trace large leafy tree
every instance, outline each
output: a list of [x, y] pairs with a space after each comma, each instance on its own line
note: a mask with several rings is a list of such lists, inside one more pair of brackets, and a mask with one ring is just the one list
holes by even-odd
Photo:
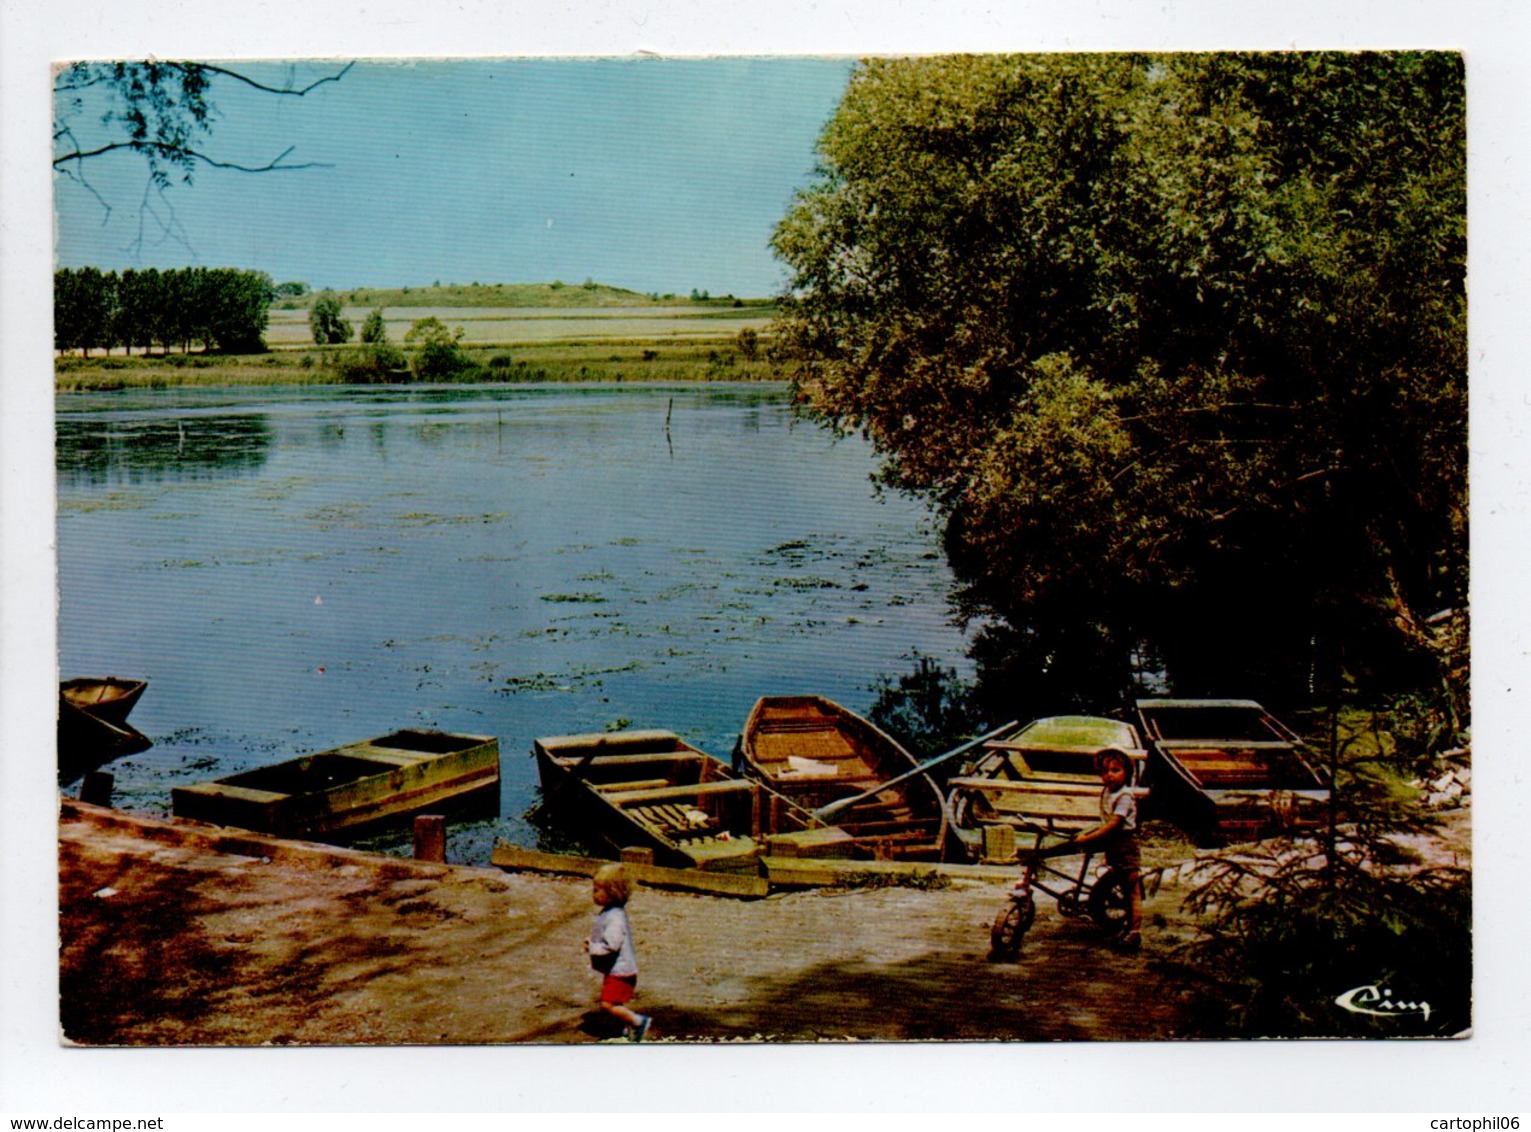
[[866, 62], [820, 139], [821, 171], [776, 230], [772, 245], [794, 274], [777, 333], [799, 359], [796, 389], [809, 410], [840, 429], [865, 431], [882, 455], [885, 482], [929, 497], [942, 514], [962, 612], [989, 625], [977, 647], [990, 672], [1039, 703], [1098, 702], [1128, 687], [1134, 652], [1150, 644], [1182, 691], [1297, 692], [1317, 642], [1344, 650], [1351, 669], [1384, 667], [1391, 681], [1426, 654], [1423, 616], [1466, 598], [1465, 112], [1462, 62], [1455, 54], [1299, 54], [952, 57]]

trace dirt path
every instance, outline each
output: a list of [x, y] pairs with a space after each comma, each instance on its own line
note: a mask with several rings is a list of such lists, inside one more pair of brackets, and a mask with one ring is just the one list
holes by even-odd
[[[593, 910], [588, 882], [414, 862], [124, 815], [70, 802], [61, 816], [61, 1015], [65, 1036], [86, 1045], [384, 1044], [594, 1042], [604, 1036], [590, 1012], [596, 985], [581, 952]], [[986, 963], [988, 924], [1003, 900], [1003, 888], [978, 885], [933, 892], [898, 889], [803, 892], [747, 901], [642, 890], [631, 905], [642, 971], [638, 1004], [656, 1016], [655, 1037], [680, 1041], [958, 1039], [1169, 1039], [1183, 1026], [1179, 1000], [1155, 973], [1154, 961], [1177, 931], [1179, 891], [1165, 890], [1149, 902], [1148, 948], [1134, 957], [1108, 951], [1089, 924], [1066, 920], [1046, 901], [1016, 966]]]

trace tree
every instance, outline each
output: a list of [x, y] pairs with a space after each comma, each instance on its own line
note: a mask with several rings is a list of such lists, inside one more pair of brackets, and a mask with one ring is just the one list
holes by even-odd
[[435, 317], [428, 317], [414, 321], [405, 337], [405, 344], [416, 348], [410, 368], [418, 380], [450, 380], [459, 376], [468, 365], [459, 345], [463, 335], [462, 329], [452, 330]]
[[863, 64], [820, 140], [821, 172], [774, 232], [773, 247], [794, 273], [775, 332], [796, 363], [797, 397], [825, 423], [868, 435], [883, 458], [883, 482], [927, 497], [941, 514], [963, 614], [989, 624], [976, 648], [989, 673], [1060, 707], [1122, 694], [1145, 642], [1165, 659], [1178, 690], [1212, 692], [1254, 687], [1296, 694], [1315, 638], [1345, 637], [1378, 677], [1407, 680], [1423, 656], [1422, 615], [1466, 599], [1465, 119], [1462, 59], [1452, 54], [1313, 54], [1264, 55], [947, 57]]
[[342, 307], [339, 298], [327, 289], [316, 297], [311, 307], [309, 320], [314, 342], [320, 345], [347, 343], [351, 335], [351, 324], [342, 317]]
[[113, 341], [112, 328], [117, 301], [117, 277], [113, 274], [104, 274], [94, 267], [88, 267], [78, 270], [63, 269], [55, 272], [55, 347], [61, 351], [79, 348], [85, 357], [93, 346], [108, 347]]
[[366, 344], [386, 344], [388, 340], [386, 327], [382, 308], [377, 308], [370, 312], [363, 324], [360, 333], [360, 340]]

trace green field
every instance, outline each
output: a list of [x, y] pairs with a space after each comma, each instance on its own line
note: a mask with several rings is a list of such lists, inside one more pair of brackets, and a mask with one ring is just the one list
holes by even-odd
[[[467, 347], [462, 351], [473, 367], [461, 381], [738, 381], [785, 380], [786, 369], [766, 357], [764, 347], [753, 361], [743, 356], [733, 344], [707, 339], [635, 339], [598, 342], [543, 342], [516, 348]], [[358, 353], [362, 347], [350, 346], [275, 351], [262, 355], [227, 356], [198, 354], [159, 356], [66, 357], [55, 360], [56, 391], [76, 391], [204, 385], [259, 384], [343, 384], [334, 364], [346, 353]]]
[[[383, 381], [408, 381], [406, 335], [416, 319], [435, 318], [459, 337], [462, 368], [453, 381], [620, 381], [775, 380], [788, 376], [770, 351], [770, 321], [776, 310], [770, 301], [725, 299], [660, 301], [611, 288], [559, 287], [541, 284], [395, 291], [365, 290], [337, 293], [343, 301], [365, 297], [365, 303], [347, 304], [342, 315], [352, 324], [353, 342], [320, 348], [312, 342], [305, 299], [302, 309], [281, 302], [271, 309], [264, 354], [232, 356], [200, 353], [68, 355], [55, 359], [55, 387], [60, 391], [240, 384], [340, 384], [368, 350], [353, 339], [370, 310], [382, 308], [389, 344], [403, 355]], [[567, 292], [578, 292], [575, 301], [547, 304]], [[613, 295], [632, 295], [632, 302], [613, 302]]]

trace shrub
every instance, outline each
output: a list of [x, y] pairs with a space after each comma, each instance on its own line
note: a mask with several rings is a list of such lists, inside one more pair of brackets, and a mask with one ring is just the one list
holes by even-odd
[[368, 346], [358, 350], [337, 353], [331, 361], [330, 368], [341, 382], [358, 384], [391, 382], [404, 379], [409, 373], [406, 357], [400, 351], [385, 344]]
[[351, 335], [351, 325], [341, 317], [342, 309], [340, 299], [327, 290], [316, 298], [310, 311], [309, 321], [314, 341], [319, 345], [339, 344], [348, 341]]
[[378, 308], [370, 312], [363, 324], [359, 340], [366, 344], [385, 344], [387, 340], [387, 332], [382, 309]]
[[472, 368], [472, 364], [460, 348], [462, 329], [452, 331], [434, 316], [415, 321], [405, 338], [406, 344], [417, 347], [410, 364], [415, 377], [420, 380], [447, 381], [456, 379]]

